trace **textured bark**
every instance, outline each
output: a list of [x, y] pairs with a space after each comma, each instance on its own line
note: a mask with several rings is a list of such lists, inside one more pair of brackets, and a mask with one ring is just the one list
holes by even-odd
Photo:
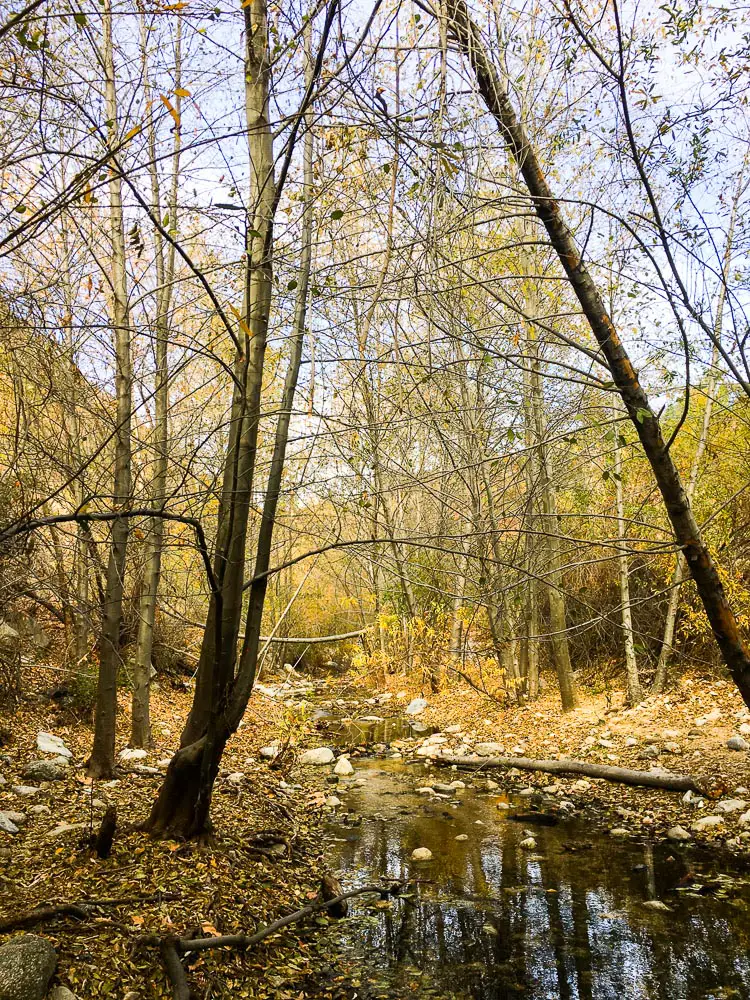
[[[154, 628], [160, 579], [164, 529], [164, 518], [152, 517], [148, 527], [143, 584], [140, 597], [137, 641], [133, 668], [134, 680], [131, 720], [131, 745], [139, 748], [151, 745], [150, 692]], [[163, 508], [166, 501], [169, 441], [168, 432], [169, 383], [168, 348], [170, 329], [170, 310], [175, 269], [175, 253], [172, 245], [166, 255], [161, 233], [155, 228], [154, 235], [157, 283], [156, 306], [155, 387], [153, 508]], [[181, 124], [174, 126], [171, 187], [167, 207], [171, 227], [175, 227], [178, 208], [178, 188], [181, 142]], [[148, 133], [151, 182], [152, 207], [157, 219], [162, 217], [155, 130], [152, 120]], [[181, 114], [181, 36], [182, 20], [178, 17], [175, 44], [175, 111], [179, 122]], [[147, 96], [151, 91], [148, 74], [146, 25], [142, 15], [142, 49], [144, 85]]]
[[[124, 508], [129, 504], [131, 487], [131, 431], [132, 379], [130, 349], [130, 324], [121, 179], [113, 169], [109, 181], [109, 212], [111, 251], [111, 276], [112, 322], [115, 350], [116, 429], [115, 434], [115, 466], [113, 503], [116, 510]], [[110, 777], [114, 768], [115, 726], [117, 703], [117, 680], [120, 663], [120, 630], [129, 526], [129, 518], [123, 517], [113, 521], [107, 572], [96, 702], [94, 743], [87, 770], [95, 777]], [[104, 0], [103, 17], [103, 63], [105, 75], [105, 104], [109, 128], [109, 142], [112, 149], [118, 145], [117, 103], [112, 28], [111, 0]]]
[[624, 638], [626, 669], [627, 699], [629, 705], [639, 704], [643, 699], [643, 692], [640, 680], [635, 649], [630, 594], [628, 556], [625, 546], [625, 537], [627, 529], [624, 510], [624, 494], [622, 474], [622, 446], [618, 440], [615, 445], [614, 462], [616, 501], [620, 547], [618, 558], [621, 611], [621, 616]]
[[[700, 473], [703, 456], [707, 445], [713, 410], [713, 399], [717, 384], [717, 370], [722, 332], [726, 293], [726, 284], [728, 280], [732, 254], [734, 233], [738, 205], [745, 186], [745, 176], [747, 165], [746, 156], [732, 203], [723, 258], [721, 282], [717, 299], [714, 321], [714, 340], [709, 373], [705, 389], [705, 402], [701, 429], [691, 466], [687, 490], [688, 499], [692, 502]], [[666, 685], [669, 657], [673, 649], [674, 634], [679, 606], [680, 590], [686, 574], [686, 564], [681, 552], [677, 557], [670, 585], [670, 592], [660, 651], [652, 689], [655, 694], [662, 693]]]
[[577, 775], [640, 787], [655, 788], [678, 792], [693, 791], [702, 795], [711, 794], [711, 780], [684, 775], [662, 772], [642, 771], [614, 766], [591, 764], [571, 759], [553, 760], [538, 760], [529, 758], [507, 757], [452, 756], [426, 758], [440, 763], [469, 768], [515, 768], [519, 770], [566, 775]]
[[446, 0], [450, 29], [472, 67], [479, 91], [496, 121], [507, 147], [517, 164], [530, 195], [536, 214], [544, 227], [597, 342], [638, 436], [663, 499], [677, 543], [685, 557], [724, 661], [746, 704], [750, 707], [750, 657], [727, 599], [718, 570], [695, 519], [685, 488], [662, 434], [660, 423], [608, 313], [603, 300], [583, 260], [571, 231], [563, 218], [561, 206], [549, 185], [533, 148], [517, 117], [501, 79], [487, 53], [481, 33], [470, 17], [465, 0]]

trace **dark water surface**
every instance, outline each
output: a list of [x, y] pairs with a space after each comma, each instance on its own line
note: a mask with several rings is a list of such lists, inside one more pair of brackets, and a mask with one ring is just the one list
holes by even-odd
[[[357, 828], [337, 819], [329, 829], [328, 862], [346, 887], [387, 879], [414, 881], [407, 898], [379, 905], [358, 901], [352, 918], [334, 925], [332, 944], [358, 969], [362, 998], [386, 997], [562, 1000], [674, 1000], [750, 998], [750, 892], [745, 869], [721, 867], [726, 860], [670, 846], [633, 845], [592, 831], [581, 820], [533, 828], [536, 850], [520, 848], [532, 825], [513, 821], [496, 806], [501, 796], [471, 789], [440, 801], [414, 793], [413, 786], [467, 777], [448, 770], [427, 776], [424, 767], [389, 761], [358, 761], [355, 778], [367, 779], [364, 787], [343, 784], [336, 793], [363, 821]], [[429, 847], [433, 861], [415, 864], [409, 856], [415, 847]], [[661, 899], [672, 912], [651, 911], [644, 902]]]

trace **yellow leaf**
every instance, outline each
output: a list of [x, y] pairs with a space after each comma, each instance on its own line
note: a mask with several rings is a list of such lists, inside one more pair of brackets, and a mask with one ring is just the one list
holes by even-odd
[[242, 330], [248, 337], [252, 337], [252, 333], [250, 329], [245, 321], [239, 312], [235, 307], [230, 304], [230, 309], [233, 314], [238, 321], [239, 325]]
[[183, 9], [188, 6], [188, 2], [181, 2], [174, 4], [163, 7], [164, 11], [177, 11]]
[[164, 95], [160, 95], [160, 99], [167, 109], [175, 122], [176, 127], [180, 125], [180, 116], [171, 103], [168, 98]]
[[176, 88], [173, 92], [176, 96], [181, 97], [187, 97], [191, 96], [191, 92], [185, 88]]
[[133, 924], [139, 926], [143, 925], [144, 921], [144, 917], [139, 915], [132, 915], [131, 918]]
[[127, 142], [138, 134], [142, 131], [142, 125], [137, 125], [129, 130], [123, 137], [123, 142]]

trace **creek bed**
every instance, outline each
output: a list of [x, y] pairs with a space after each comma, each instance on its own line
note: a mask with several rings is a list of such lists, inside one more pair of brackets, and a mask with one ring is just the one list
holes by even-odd
[[[579, 819], [548, 826], [512, 820], [513, 813], [529, 811], [528, 799], [505, 800], [510, 809], [497, 808], [504, 797], [470, 788], [438, 799], [414, 792], [415, 786], [468, 778], [465, 773], [390, 760], [354, 760], [355, 774], [336, 789], [345, 807], [328, 825], [327, 862], [346, 888], [374, 881], [409, 880], [406, 898], [375, 904], [357, 900], [350, 917], [333, 925], [327, 933], [363, 998], [402, 998], [570, 1000], [725, 1000], [750, 998], [750, 871], [732, 858], [669, 845], [633, 844], [596, 832]], [[432, 853], [431, 862], [412, 862], [413, 849], [426, 846]], [[532, 832], [537, 847], [520, 846]], [[650, 908], [649, 901], [661, 901], [669, 911]]]

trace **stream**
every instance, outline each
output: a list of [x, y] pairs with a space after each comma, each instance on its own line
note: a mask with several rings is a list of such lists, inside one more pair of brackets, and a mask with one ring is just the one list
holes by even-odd
[[[331, 789], [343, 801], [327, 828], [326, 861], [345, 887], [392, 880], [410, 882], [402, 898], [386, 901], [356, 900], [349, 917], [332, 925], [327, 934], [363, 998], [444, 998], [452, 1000], [499, 1000], [522, 997], [532, 1000], [647, 1000], [750, 998], [750, 878], [746, 869], [733, 859], [670, 845], [624, 842], [588, 828], [581, 819], [569, 819], [550, 826], [511, 818], [530, 809], [529, 801], [473, 787], [468, 774], [399, 760], [360, 757], [351, 759], [356, 772]], [[411, 727], [405, 720], [389, 720], [388, 734], [361, 724], [335, 731], [340, 747], [399, 738]], [[433, 797], [415, 792], [415, 787], [453, 781], [461, 777], [468, 787]], [[433, 852], [430, 862], [412, 862], [411, 852], [421, 846]], [[648, 901], [658, 901], [670, 909], [651, 908]], [[537, 846], [528, 848], [529, 834]]]

